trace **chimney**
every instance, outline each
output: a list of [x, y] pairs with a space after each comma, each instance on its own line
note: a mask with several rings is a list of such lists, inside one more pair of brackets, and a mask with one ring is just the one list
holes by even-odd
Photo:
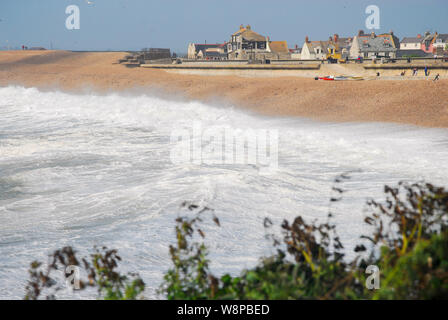
[[309, 41], [309, 37], [307, 36], [306, 36], [305, 41], [307, 43], [311, 42]]
[[251, 30], [251, 26], [249, 25], [247, 25], [246, 28], [247, 30]]
[[339, 39], [339, 35], [338, 34], [334, 34], [334, 42], [337, 43]]

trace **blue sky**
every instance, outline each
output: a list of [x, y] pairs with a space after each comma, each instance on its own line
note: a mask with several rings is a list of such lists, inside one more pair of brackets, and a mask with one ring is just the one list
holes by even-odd
[[[275, 40], [287, 40], [290, 48], [297, 44], [301, 47], [307, 34], [311, 40], [326, 40], [332, 34], [337, 33], [341, 36], [351, 36], [361, 29], [365, 29], [365, 10], [368, 5], [377, 5], [381, 11], [381, 29], [377, 32], [385, 32], [392, 30], [401, 38], [405, 36], [414, 36], [427, 30], [448, 33], [448, 0], [309, 0], [305, 1], [293, 0], [157, 0], [91, 0], [93, 4], [88, 4], [86, 0], [0, 0], [0, 49], [8, 44], [13, 47], [22, 45], [52, 47], [57, 49], [86, 50], [136, 50], [146, 47], [166, 47], [180, 53], [185, 52], [189, 42], [222, 42], [228, 40], [231, 33], [235, 32], [240, 24], [250, 24], [254, 30]], [[65, 21], [68, 16], [65, 12], [66, 7], [73, 4], [80, 8], [81, 29], [77, 30], [66, 30]]]

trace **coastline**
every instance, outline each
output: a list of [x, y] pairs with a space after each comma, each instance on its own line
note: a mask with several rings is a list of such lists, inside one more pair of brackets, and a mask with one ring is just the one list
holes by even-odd
[[115, 62], [128, 53], [106, 52], [83, 53], [60, 51], [0, 51], [0, 86], [17, 85], [42, 89], [59, 89], [65, 91], [76, 92], [86, 89], [102, 92], [117, 92], [135, 89], [155, 91], [168, 96], [172, 95], [205, 102], [220, 101], [263, 114], [273, 116], [302, 117], [325, 121], [348, 122], [356, 121], [377, 122], [391, 122], [430, 127], [448, 128], [448, 79], [443, 79], [437, 82], [426, 80], [403, 80], [347, 81], [333, 82], [315, 81], [311, 75], [316, 73], [312, 70], [304, 71], [302, 76], [295, 76], [271, 73], [263, 75], [247, 74], [210, 74], [170, 72], [160, 69], [128, 68]]

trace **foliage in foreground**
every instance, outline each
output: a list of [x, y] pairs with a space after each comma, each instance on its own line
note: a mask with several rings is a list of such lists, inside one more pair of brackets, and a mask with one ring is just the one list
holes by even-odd
[[[118, 263], [121, 259], [116, 250], [109, 250], [105, 247], [99, 249], [95, 248], [95, 253], [91, 255], [90, 263], [85, 257], [79, 262], [74, 251], [71, 247], [64, 247], [63, 249], [55, 251], [50, 257], [50, 262], [45, 270], [41, 263], [36, 261], [32, 262], [29, 272], [30, 278], [26, 287], [26, 291], [25, 300], [36, 300], [46, 292], [46, 299], [56, 299], [56, 293], [64, 288], [58, 285], [58, 281], [53, 277], [54, 271], [62, 271], [65, 278], [71, 286], [78, 290], [83, 290], [89, 287], [93, 287], [97, 288], [99, 296], [106, 300], [134, 300], [144, 291], [145, 285], [141, 278], [138, 275], [130, 274], [131, 278], [121, 274], [117, 271]], [[75, 273], [76, 268], [82, 267], [86, 270], [88, 274], [86, 279], [80, 279]]]
[[[174, 267], [166, 275], [160, 291], [169, 299], [448, 299], [448, 192], [429, 184], [415, 184], [411, 185], [400, 183], [397, 188], [385, 187], [387, 198], [385, 202], [368, 201], [370, 212], [365, 219], [365, 223], [371, 226], [372, 234], [361, 237], [371, 243], [368, 250], [363, 242], [355, 247], [356, 258], [349, 262], [344, 259], [343, 246], [331, 221], [332, 213], [329, 214], [329, 222], [322, 224], [308, 224], [299, 216], [291, 223], [284, 221], [282, 225], [282, 240], [270, 235], [278, 251], [274, 256], [262, 259], [257, 267], [245, 271], [237, 278], [227, 274], [217, 279], [209, 270], [205, 245], [196, 243], [189, 244], [195, 232], [204, 235], [198, 226], [198, 219], [178, 218], [176, 228], [177, 246], [170, 249]], [[380, 271], [380, 290], [367, 290], [368, 275], [365, 268], [371, 265], [377, 266]], [[265, 227], [270, 227], [270, 221], [266, 220]], [[334, 188], [342, 193], [342, 189]]]
[[[179, 217], [176, 221], [176, 244], [170, 247], [170, 254], [173, 265], [165, 275], [159, 292], [169, 299], [391, 299], [448, 299], [448, 191], [429, 184], [410, 184], [401, 183], [395, 188], [385, 186], [386, 202], [380, 203], [372, 200], [368, 202], [369, 212], [364, 221], [371, 227], [371, 234], [362, 236], [361, 243], [355, 247], [356, 257], [350, 261], [344, 258], [344, 248], [331, 221], [333, 216], [330, 212], [326, 223], [308, 223], [299, 216], [291, 223], [285, 220], [282, 225], [282, 237], [269, 236], [277, 250], [273, 256], [262, 258], [255, 268], [243, 271], [239, 276], [224, 275], [220, 277], [214, 276], [210, 270], [207, 249], [203, 242], [195, 239], [206, 237], [199, 225], [212, 210], [184, 202], [184, 207], [195, 213], [194, 217]], [[81, 282], [82, 287], [97, 286], [100, 297], [107, 299], [135, 299], [144, 291], [144, 282], [138, 277], [130, 279], [115, 271], [119, 258], [116, 251], [103, 249], [92, 256], [92, 265], [83, 259], [85, 269], [90, 271], [88, 280]], [[35, 261], [32, 265], [26, 299], [37, 299], [44, 288], [52, 286], [50, 271], [57, 269], [57, 264], [64, 266], [79, 264], [71, 248], [65, 248], [61, 251], [56, 251], [46, 273], [39, 271], [40, 264]], [[366, 267], [376, 265], [380, 271], [380, 289], [368, 290], [365, 283], [369, 281]], [[272, 222], [266, 219], [265, 228], [272, 228]], [[220, 221], [213, 215], [213, 220], [219, 227]], [[334, 188], [337, 193], [344, 193], [340, 188]], [[339, 197], [330, 201], [340, 201]]]

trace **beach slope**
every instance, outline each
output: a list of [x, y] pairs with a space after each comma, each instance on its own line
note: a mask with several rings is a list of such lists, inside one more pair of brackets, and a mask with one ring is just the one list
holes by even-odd
[[181, 74], [158, 69], [128, 68], [117, 63], [118, 59], [122, 58], [128, 53], [122, 52], [89, 52], [47, 51], [0, 51], [0, 86], [17, 85], [28, 87], [35, 87], [46, 90], [53, 89], [75, 92], [87, 89], [100, 92], [119, 91], [134, 89], [151, 92], [160, 92], [161, 95], [181, 97], [209, 102], [220, 101], [271, 116], [298, 116], [327, 121], [375, 121], [404, 123], [432, 127], [448, 127], [448, 80], [444, 79], [437, 82], [426, 80], [388, 80], [327, 82], [313, 80], [308, 71], [302, 76], [276, 76], [275, 72], [267, 76], [209, 75]]

